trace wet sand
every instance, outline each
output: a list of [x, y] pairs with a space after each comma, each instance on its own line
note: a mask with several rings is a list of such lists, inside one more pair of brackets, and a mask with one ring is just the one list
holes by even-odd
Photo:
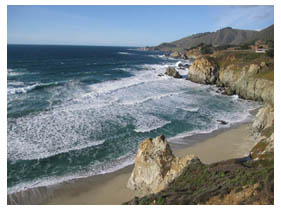
[[[55, 191], [51, 199], [43, 204], [105, 204], [109, 205], [114, 204], [121, 204], [129, 200], [138, 195], [125, 187], [134, 166], [132, 165], [112, 173], [75, 180], [60, 184]], [[218, 161], [247, 156], [255, 143], [254, 139], [250, 135], [250, 131], [249, 129], [250, 123], [246, 123], [235, 126], [231, 128], [215, 132], [211, 134], [183, 138], [183, 140], [190, 140], [194, 142], [198, 142], [198, 139], [202, 139], [197, 143], [195, 143], [188, 147], [179, 149], [185, 145], [171, 145], [175, 156], [183, 156], [186, 154], [193, 154], [199, 157], [202, 162], [207, 164], [216, 162]]]

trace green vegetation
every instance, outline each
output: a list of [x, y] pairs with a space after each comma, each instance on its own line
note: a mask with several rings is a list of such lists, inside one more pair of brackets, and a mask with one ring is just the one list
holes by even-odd
[[274, 57], [274, 49], [269, 49], [266, 53], [266, 55], [272, 58]]
[[270, 126], [272, 127], [265, 128], [262, 132], [261, 135], [267, 137], [267, 138], [271, 136], [274, 131], [274, 126]]
[[213, 53], [213, 49], [212, 45], [203, 45], [200, 49], [200, 53], [204, 55], [205, 54], [212, 54]]
[[240, 46], [240, 50], [246, 50], [250, 49], [250, 46], [248, 44], [244, 44]]
[[258, 78], [274, 81], [274, 62], [273, 58], [269, 57], [264, 54], [260, 53], [256, 53], [252, 51], [229, 51], [225, 50], [223, 51], [219, 51], [215, 53], [214, 54], [215, 61], [218, 65], [220, 69], [222, 69], [230, 65], [234, 65], [234, 69], [238, 71], [242, 70], [244, 66], [252, 64], [256, 64], [260, 65], [263, 61], [265, 65], [261, 68], [259, 72], [255, 77]]
[[[223, 198], [231, 192], [236, 193], [242, 191], [246, 188], [253, 189], [254, 192], [249, 194], [250, 195], [240, 199], [238, 204], [264, 203], [262, 204], [273, 204], [274, 182], [274, 164], [273, 159], [270, 159], [254, 161], [250, 160], [246, 161], [238, 160], [231, 160], [215, 163], [210, 165], [198, 164], [189, 165], [185, 170], [182, 175], [177, 178], [171, 183], [167, 189], [159, 193], [146, 196], [142, 198], [136, 198], [126, 204], [203, 204], [208, 202], [212, 198]], [[253, 187], [254, 183], [257, 187], [257, 189]], [[232, 199], [236, 199], [234, 195]]]

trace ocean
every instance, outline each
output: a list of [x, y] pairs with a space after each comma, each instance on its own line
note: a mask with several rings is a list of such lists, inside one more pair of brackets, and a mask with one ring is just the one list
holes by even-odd
[[[167, 58], [161, 52], [141, 51], [133, 47], [70, 46], [32, 45], [8, 45], [7, 93], [8, 113], [7, 119], [8, 159], [8, 194], [36, 187], [50, 185], [77, 178], [112, 172], [131, 164], [134, 162], [138, 146], [145, 138], [152, 138], [162, 134], [166, 136], [169, 142], [187, 146], [191, 144], [186, 137], [202, 133], [209, 133], [223, 127], [228, 127], [236, 123], [249, 120], [251, 116], [249, 111], [259, 106], [256, 102], [239, 99], [238, 96], [227, 96], [216, 93], [217, 87], [210, 85], [196, 84], [186, 80], [188, 70], [177, 69], [184, 78], [177, 79], [163, 75], [168, 66], [177, 67], [179, 63], [191, 65], [192, 61]], [[228, 125], [221, 125], [217, 120], [227, 121]]]

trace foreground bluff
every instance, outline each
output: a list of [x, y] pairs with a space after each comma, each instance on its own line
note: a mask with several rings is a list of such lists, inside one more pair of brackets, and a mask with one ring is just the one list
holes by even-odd
[[184, 157], [180, 158], [173, 155], [168, 143], [164, 136], [160, 136], [153, 139], [147, 139], [142, 142], [139, 147], [135, 163], [134, 169], [129, 179], [127, 186], [129, 188], [137, 191], [142, 194], [146, 194], [155, 193], [159, 192], [164, 189], [177, 177], [182, 173], [184, 168], [192, 163], [200, 163], [199, 159], [193, 156], [187, 155]]

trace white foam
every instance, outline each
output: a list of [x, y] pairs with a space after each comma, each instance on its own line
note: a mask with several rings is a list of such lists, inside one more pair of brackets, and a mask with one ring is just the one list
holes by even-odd
[[182, 110], [190, 112], [198, 112], [200, 108], [198, 107], [190, 108], [192, 107], [182, 107], [184, 108], [181, 107]]
[[[135, 76], [115, 81], [109, 81], [89, 86], [91, 91], [84, 94], [79, 93], [74, 98], [54, 107], [48, 111], [42, 112], [36, 115], [30, 115], [16, 119], [15, 124], [8, 123], [9, 128], [8, 135], [8, 155], [10, 159], [32, 159], [45, 158], [57, 154], [68, 151], [86, 147], [96, 141], [101, 141], [100, 136], [104, 139], [110, 138], [105, 133], [115, 132], [111, 126], [103, 123], [108, 120], [115, 125], [126, 127], [129, 122], [125, 119], [128, 117], [137, 120], [135, 124], [135, 131], [140, 132], [147, 132], [162, 127], [171, 122], [160, 117], [155, 118], [155, 112], [170, 118], [180, 119], [184, 117], [181, 113], [177, 113], [177, 108], [192, 112], [198, 112], [198, 103], [210, 100], [209, 90], [204, 86], [189, 82], [190, 81], [159, 77], [157, 73], [165, 71], [165, 67], [158, 65], [144, 66], [147, 70], [135, 72]], [[235, 119], [232, 112], [227, 116], [218, 117], [220, 119]], [[241, 116], [237, 114], [237, 119], [241, 121]]]
[[127, 55], [132, 55], [134, 53], [122, 52], [118, 52], [118, 54]]
[[96, 175], [102, 174], [111, 173], [134, 163], [135, 161], [135, 154], [131, 153], [124, 155], [116, 159], [111, 162], [105, 164], [101, 163], [97, 163], [93, 165], [88, 166], [88, 168], [87, 172], [83, 173], [84, 174], [70, 173], [66, 174], [62, 176], [55, 176], [40, 178], [35, 179], [31, 181], [23, 182], [7, 189], [7, 193], [10, 194], [30, 189], [39, 187], [55, 185], [63, 182], [75, 179], [85, 178]]
[[239, 96], [237, 95], [233, 95], [231, 96], [233, 100], [238, 100], [239, 98]]
[[23, 87], [14, 88], [8, 87], [7, 90], [8, 95], [11, 94], [25, 93], [31, 90], [32, 90], [38, 86], [39, 84], [36, 83], [36, 84], [31, 85]]
[[[23, 75], [25, 73], [23, 72], [17, 71], [14, 69], [7, 69], [8, 73], [8, 77], [13, 76]], [[18, 69], [21, 70], [26, 70], [24, 69]]]
[[154, 116], [144, 116], [144, 117], [137, 119], [136, 124], [135, 122], [135, 127], [136, 127], [135, 131], [139, 133], [149, 132], [153, 130], [155, 130], [164, 126], [172, 122], [170, 121], [165, 120]]
[[[67, 86], [65, 92], [71, 94], [68, 99], [61, 104], [54, 106], [47, 111], [29, 115], [8, 121], [8, 160], [29, 160], [49, 157], [61, 153], [105, 144], [104, 140], [109, 141], [114, 137], [114, 146], [119, 147], [127, 151], [134, 151], [138, 141], [143, 140], [138, 138], [142, 133], [149, 132], [162, 127], [169, 134], [169, 127], [173, 120], [180, 120], [184, 123], [195, 122], [203, 128], [180, 134], [176, 137], [196, 134], [204, 132], [208, 133], [222, 126], [215, 120], [220, 119], [231, 123], [240, 121], [248, 117], [246, 107], [254, 107], [251, 102], [236, 100], [226, 97], [222, 100], [219, 95], [209, 95], [214, 91], [207, 86], [198, 84], [182, 79], [177, 79], [166, 76], [159, 77], [158, 74], [165, 72], [167, 65], [157, 64], [153, 65], [142, 65], [137, 67], [144, 69], [140, 71], [136, 70], [129, 72], [135, 74], [131, 77], [90, 85], [88, 90], [76, 90], [80, 87], [74, 82]], [[131, 154], [132, 158], [122, 158], [115, 162], [96, 162], [89, 167], [89, 171], [84, 171], [79, 174], [68, 174], [63, 177], [50, 177], [43, 180], [37, 180], [14, 187], [11, 191], [21, 189], [27, 186], [34, 186], [45, 185], [75, 178], [113, 171], [132, 163], [135, 155]], [[207, 103], [217, 99], [222, 105], [226, 101], [225, 107], [232, 105], [236, 111], [210, 110]], [[200, 114], [214, 120], [210, 124], [191, 117]], [[125, 128], [129, 125], [134, 127], [130, 130], [120, 133], [120, 128]], [[124, 144], [118, 140], [126, 137], [129, 144]], [[133, 133], [133, 128], [138, 134]], [[77, 92], [72, 93], [73, 89]]]

